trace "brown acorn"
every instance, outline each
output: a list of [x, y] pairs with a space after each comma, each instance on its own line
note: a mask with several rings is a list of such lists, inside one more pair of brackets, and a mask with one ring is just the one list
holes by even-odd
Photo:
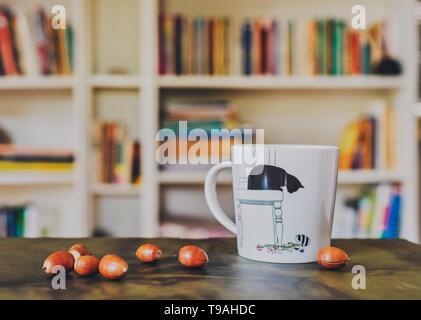
[[152, 262], [161, 259], [163, 255], [161, 249], [157, 246], [153, 244], [144, 244], [139, 247], [136, 252], [136, 255], [139, 260], [146, 262]]
[[198, 247], [193, 245], [189, 245], [181, 248], [179, 252], [178, 258], [179, 262], [185, 266], [190, 267], [198, 267], [203, 266], [206, 262], [206, 264], [209, 263], [209, 259], [207, 254], [205, 251]]
[[94, 256], [89, 255], [85, 255], [76, 259], [75, 263], [74, 264], [74, 269], [77, 274], [84, 276], [89, 276], [98, 273], [99, 259]]
[[43, 264], [43, 265], [42, 269], [48, 274], [52, 274], [54, 266], [56, 266], [60, 265], [64, 267], [66, 271], [67, 272], [71, 272], [69, 271], [73, 270], [74, 262], [75, 261], [73, 255], [65, 251], [57, 251], [46, 258]]
[[105, 277], [109, 279], [116, 279], [120, 278], [125, 275], [128, 269], [128, 266], [125, 260], [120, 257], [116, 255], [115, 255], [110, 254], [105, 256], [100, 260], [99, 265], [99, 272]]
[[350, 260], [347, 254], [342, 250], [338, 248], [334, 247], [325, 247], [321, 249], [320, 249], [318, 253], [318, 263], [326, 268], [331, 269], [336, 269], [345, 266], [347, 262], [351, 261]]
[[91, 253], [87, 246], [86, 246], [83, 244], [76, 244], [72, 246], [68, 251], [70, 253], [74, 256], [75, 260], [81, 256], [88, 255], [92, 254]]

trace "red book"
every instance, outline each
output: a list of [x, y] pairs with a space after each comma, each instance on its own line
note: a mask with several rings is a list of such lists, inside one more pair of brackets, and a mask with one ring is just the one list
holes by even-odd
[[2, 58], [4, 69], [6, 75], [13, 75], [17, 74], [15, 62], [14, 60], [13, 49], [9, 24], [8, 20], [4, 13], [0, 11], [0, 51]]
[[261, 47], [261, 28], [259, 20], [255, 20], [253, 28], [253, 52], [252, 57], [253, 55], [253, 73], [256, 74], [261, 74], [262, 72], [261, 68], [262, 64]]
[[352, 74], [360, 74], [361, 72], [361, 51], [360, 36], [358, 32], [352, 32], [351, 35], [351, 50], [352, 62], [351, 66]]
[[34, 25], [35, 33], [34, 31], [35, 38], [35, 42], [42, 74], [50, 74], [51, 72], [50, 63], [48, 53], [48, 47], [47, 40], [44, 28], [45, 24], [45, 15], [44, 10], [40, 9], [35, 11], [33, 19], [34, 19]]
[[165, 16], [164, 12], [159, 14], [158, 27], [158, 35], [159, 55], [159, 61], [158, 59], [159, 67], [158, 65], [159, 74], [162, 75], [166, 74], [166, 69], [165, 48], [165, 37], [164, 30]]

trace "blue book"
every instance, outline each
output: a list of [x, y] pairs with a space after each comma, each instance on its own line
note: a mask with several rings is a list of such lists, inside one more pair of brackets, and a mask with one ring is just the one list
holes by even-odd
[[175, 58], [174, 56], [175, 64], [175, 71], [174, 71], [176, 75], [181, 75], [183, 70], [182, 59], [182, 17], [179, 15], [177, 15], [174, 20], [175, 30], [174, 42]]
[[401, 196], [398, 191], [397, 193], [396, 190], [391, 197], [390, 212], [386, 230], [384, 232], [382, 236], [382, 238], [397, 238], [399, 235], [399, 226], [400, 214], [401, 200]]
[[252, 71], [252, 28], [250, 22], [247, 21], [243, 26], [242, 31], [241, 44], [242, 42], [243, 59], [242, 64], [243, 62], [243, 74], [246, 75], [251, 75]]
[[6, 212], [6, 218], [7, 236], [10, 237], [14, 237], [15, 235], [15, 217], [14, 213], [10, 211], [10, 209], [9, 208]]

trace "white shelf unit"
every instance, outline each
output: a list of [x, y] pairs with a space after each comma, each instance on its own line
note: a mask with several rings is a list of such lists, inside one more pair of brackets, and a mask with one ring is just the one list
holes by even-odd
[[[160, 105], [171, 95], [196, 97], [207, 94], [233, 98], [238, 105], [245, 120], [256, 120], [256, 125], [267, 122], [267, 131], [275, 137], [278, 129], [283, 143], [289, 142], [288, 125], [284, 131], [282, 126], [290, 121], [292, 129], [298, 119], [311, 129], [311, 118], [316, 118], [320, 127], [320, 140], [332, 141], [332, 137], [345, 123], [360, 112], [362, 108], [355, 108], [356, 104], [375, 97], [385, 97], [398, 111], [399, 133], [398, 144], [399, 148], [398, 167], [395, 171], [371, 171], [339, 172], [339, 189], [344, 185], [361, 185], [388, 182], [402, 182], [404, 205], [402, 216], [402, 237], [419, 243], [419, 227], [418, 192], [415, 117], [413, 107], [415, 100], [415, 67], [416, 63], [415, 20], [412, 13], [413, 1], [384, 1], [372, 0], [362, 1], [373, 19], [392, 13], [397, 20], [403, 48], [399, 56], [404, 66], [404, 74], [398, 77], [357, 76], [335, 77], [257, 77], [229, 76], [225, 77], [193, 76], [157, 76], [157, 18], [161, 5], [172, 12], [181, 12], [191, 15], [203, 14], [212, 15], [228, 14], [249, 16], [270, 15], [277, 11], [285, 15], [299, 15], [303, 12], [309, 16], [351, 16], [352, 1], [338, 2], [331, 0], [315, 3], [310, 0], [299, 2], [289, 0], [248, 1], [221, 1], [169, 0], [164, 3], [157, 0], [124, 0], [124, 7], [121, 2], [98, 0], [76, 0], [71, 2], [76, 39], [75, 48], [76, 69], [72, 77], [0, 78], [0, 97], [3, 91], [40, 89], [45, 90], [64, 89], [72, 91], [71, 101], [74, 113], [76, 139], [75, 148], [77, 161], [73, 181], [72, 197], [77, 204], [75, 217], [65, 234], [75, 236], [87, 236], [91, 234], [95, 223], [96, 198], [118, 197], [133, 198], [140, 203], [138, 215], [138, 236], [159, 236], [160, 210], [160, 199], [163, 187], [195, 185], [200, 189], [204, 179], [204, 173], [160, 172], [155, 159], [155, 135], [158, 129]], [[93, 119], [93, 109], [99, 92], [114, 92], [125, 91], [136, 92], [138, 109], [132, 119], [138, 126], [142, 150], [141, 158], [142, 186], [101, 185], [92, 179], [92, 151], [90, 138]], [[130, 71], [127, 75], [115, 75], [106, 73], [117, 61]], [[21, 180], [17, 176], [0, 184], [32, 184], [31, 178]], [[309, 130], [300, 143], [313, 143], [314, 131]], [[230, 185], [230, 173], [220, 175], [220, 184]], [[120, 111], [126, 106], [116, 103], [115, 108]], [[328, 117], [338, 117], [338, 122], [329, 122]], [[253, 103], [261, 107], [261, 111], [253, 109]], [[38, 183], [49, 178], [36, 179]], [[338, 104], [337, 108], [332, 105], [334, 101]]]
[[[86, 183], [84, 179], [86, 172], [84, 136], [85, 118], [82, 114], [85, 107], [85, 67], [83, 63], [84, 46], [82, 37], [76, 36], [74, 42], [74, 55], [75, 63], [73, 75], [29, 76], [0, 76], [0, 114], [9, 118], [13, 118], [13, 124], [19, 128], [12, 128], [13, 133], [20, 131], [16, 142], [26, 144], [29, 139], [29, 144], [63, 147], [59, 142], [62, 138], [65, 147], [73, 147], [76, 158], [75, 169], [70, 173], [50, 172], [0, 172], [1, 202], [7, 204], [9, 199], [14, 203], [33, 203], [42, 210], [51, 211], [60, 215], [59, 222], [52, 234], [56, 236], [72, 237], [85, 236], [89, 233], [88, 228], [86, 206], [87, 200]], [[67, 17], [71, 20], [76, 34], [83, 34], [84, 24], [83, 14], [85, 5], [83, 0], [70, 1], [64, 0], [62, 4], [67, 8]], [[10, 5], [12, 9], [21, 9], [29, 4], [23, 0], [13, 1], [5, 0], [1, 3]], [[47, 9], [56, 4], [53, 0], [39, 1]], [[46, 115], [49, 120], [41, 120]], [[10, 129], [5, 120], [6, 129]]]

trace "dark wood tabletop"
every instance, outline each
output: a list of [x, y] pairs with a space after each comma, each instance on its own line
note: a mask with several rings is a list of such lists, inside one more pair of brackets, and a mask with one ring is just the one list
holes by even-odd
[[[256, 262], [239, 257], [237, 253], [235, 239], [213, 239], [199, 240], [120, 238], [48, 239], [0, 238], [0, 299], [421, 299], [421, 247], [404, 240], [333, 240], [332, 245], [342, 248], [350, 255], [351, 262], [340, 270], [326, 270], [316, 263], [300, 264], [276, 264]], [[130, 269], [125, 277], [116, 281], [108, 280], [99, 274], [90, 278], [84, 278], [72, 272], [67, 275], [66, 290], [53, 290], [51, 284], [51, 276], [46, 275], [41, 269], [43, 260], [54, 251], [66, 250], [76, 243], [85, 243], [95, 256], [100, 257], [106, 254], [116, 254], [126, 259]], [[177, 254], [180, 247], [188, 244], [194, 244], [204, 249], [209, 255], [210, 263], [202, 268], [190, 269], [179, 264]], [[154, 243], [162, 248], [165, 257], [157, 263], [147, 264], [136, 259], [135, 252], [138, 246], [145, 243]], [[354, 290], [351, 285], [354, 275], [351, 268], [356, 265], [363, 265], [366, 271], [366, 290]]]

